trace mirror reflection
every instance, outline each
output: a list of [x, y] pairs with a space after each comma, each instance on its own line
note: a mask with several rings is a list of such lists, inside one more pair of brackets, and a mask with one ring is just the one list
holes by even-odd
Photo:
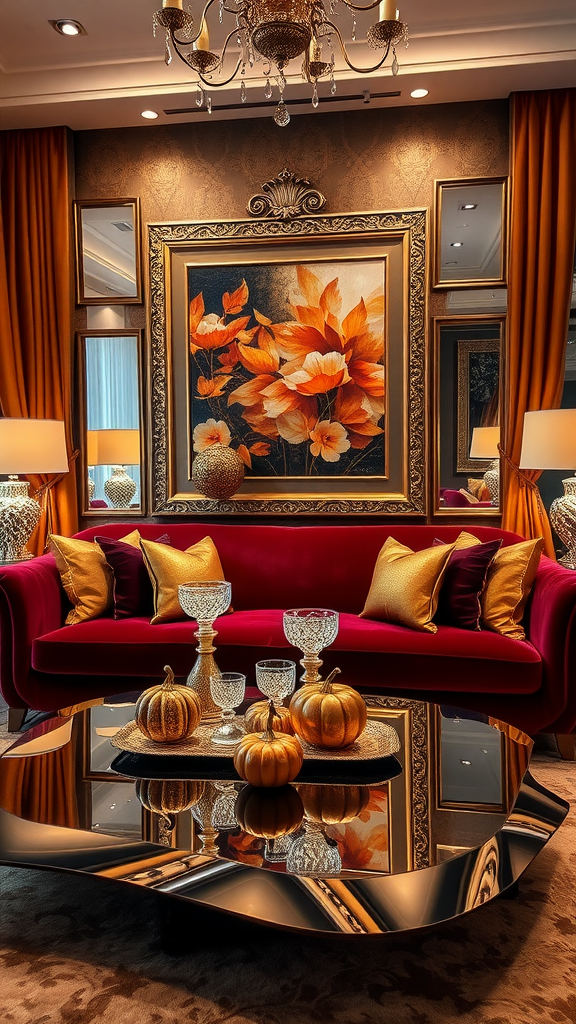
[[474, 316], [437, 318], [435, 322], [435, 396], [434, 441], [436, 453], [434, 487], [434, 510], [493, 514], [499, 510], [499, 496], [500, 386], [504, 315], [479, 315]]
[[88, 510], [141, 510], [141, 417], [139, 356], [140, 346], [139, 332], [111, 332], [106, 334], [83, 334], [85, 412], [86, 434], [84, 450], [86, 454]]
[[469, 179], [461, 181], [440, 181], [436, 183], [436, 232], [435, 287], [477, 287], [481, 285], [505, 285], [506, 203], [506, 178], [493, 179]]
[[141, 302], [139, 240], [139, 216], [137, 199], [94, 203], [76, 203], [77, 265], [78, 302], [83, 304]]

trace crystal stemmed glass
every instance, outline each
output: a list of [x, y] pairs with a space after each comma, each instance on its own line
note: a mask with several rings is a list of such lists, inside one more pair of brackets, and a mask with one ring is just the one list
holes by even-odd
[[276, 708], [281, 707], [284, 699], [294, 691], [296, 676], [296, 664], [292, 661], [280, 659], [270, 659], [261, 661], [256, 664], [256, 681], [258, 689], [271, 700]]
[[321, 651], [335, 640], [338, 633], [339, 623], [339, 613], [333, 610], [313, 608], [289, 609], [284, 612], [283, 621], [284, 632], [287, 639], [291, 644], [302, 651], [304, 656], [300, 663], [306, 669], [301, 679], [302, 684], [322, 681], [318, 670], [323, 663], [318, 656]]
[[210, 691], [213, 701], [221, 710], [221, 725], [211, 734], [211, 743], [226, 745], [236, 744], [244, 735], [244, 731], [235, 720], [234, 709], [240, 705], [244, 699], [246, 678], [244, 674], [232, 672], [224, 672], [210, 677]]
[[202, 711], [202, 719], [206, 721], [217, 721], [219, 717], [219, 709], [212, 699], [210, 691], [210, 677], [219, 675], [219, 670], [213, 657], [214, 648], [213, 641], [217, 634], [213, 627], [214, 620], [226, 612], [230, 605], [231, 595], [231, 584], [225, 581], [205, 581], [183, 584], [178, 587], [179, 602], [185, 613], [198, 622], [198, 628], [194, 635], [199, 641], [197, 649], [198, 657], [187, 679], [187, 685], [196, 691], [200, 699]]
[[336, 841], [326, 836], [321, 826], [317, 823], [305, 818], [302, 829], [290, 845], [286, 860], [286, 869], [289, 874], [319, 878], [333, 877], [339, 875], [342, 868], [342, 861]]

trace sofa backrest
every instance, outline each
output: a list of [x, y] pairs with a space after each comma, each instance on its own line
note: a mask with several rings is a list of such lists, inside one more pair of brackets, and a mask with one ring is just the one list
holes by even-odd
[[[451, 543], [465, 527], [461, 525], [439, 526], [394, 524], [326, 526], [322, 525], [284, 526], [217, 524], [207, 522], [161, 523], [152, 524], [116, 523], [93, 527], [76, 535], [88, 541], [99, 534], [120, 539], [137, 526], [142, 537], [152, 540], [164, 533], [168, 534], [174, 546], [183, 550], [209, 535], [216, 545], [226, 578], [232, 584], [232, 602], [235, 610], [264, 608], [319, 607], [354, 613], [362, 611], [370, 585], [377, 556], [387, 537], [391, 536], [415, 550], [430, 546], [436, 538]], [[522, 540], [517, 535], [491, 527], [474, 527], [469, 530], [484, 542], [501, 536], [505, 545]]]

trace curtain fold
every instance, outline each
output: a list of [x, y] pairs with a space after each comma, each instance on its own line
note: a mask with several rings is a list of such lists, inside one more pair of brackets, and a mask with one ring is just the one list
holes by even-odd
[[518, 472], [521, 450], [524, 412], [559, 407], [562, 395], [576, 232], [576, 189], [574, 185], [574, 168], [576, 164], [576, 89], [563, 90], [513, 94], [511, 113], [512, 162], [511, 173], [512, 182], [508, 292], [507, 343], [507, 396], [503, 436], [505, 449], [502, 527], [530, 538], [544, 535], [546, 554], [555, 557], [550, 525], [536, 486], [540, 471]]
[[[51, 128], [0, 132], [0, 410], [4, 416], [64, 420], [69, 458], [73, 452], [72, 433], [72, 349], [71, 328], [72, 286], [70, 228], [70, 181], [67, 128]], [[78, 529], [75, 464], [72, 460], [69, 472], [48, 492], [49, 516], [43, 516], [28, 547], [36, 553], [41, 553], [45, 545], [48, 519], [53, 532], [70, 535]], [[40, 477], [31, 477], [32, 491], [48, 480]]]

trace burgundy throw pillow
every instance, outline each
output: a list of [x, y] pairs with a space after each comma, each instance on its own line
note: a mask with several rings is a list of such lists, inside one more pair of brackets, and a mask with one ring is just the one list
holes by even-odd
[[489, 567], [502, 543], [501, 538], [461, 549], [455, 549], [449, 559], [445, 572], [440, 592], [437, 613], [435, 618], [437, 622], [465, 629], [480, 630], [481, 610], [480, 597], [484, 587]]
[[[149, 575], [143, 557], [141, 549], [116, 539], [98, 535], [95, 539], [104, 553], [106, 560], [114, 572], [113, 595], [113, 618], [118, 619], [139, 616], [151, 616], [154, 610], [153, 591]], [[170, 538], [166, 533], [156, 539], [157, 543], [170, 544]]]

